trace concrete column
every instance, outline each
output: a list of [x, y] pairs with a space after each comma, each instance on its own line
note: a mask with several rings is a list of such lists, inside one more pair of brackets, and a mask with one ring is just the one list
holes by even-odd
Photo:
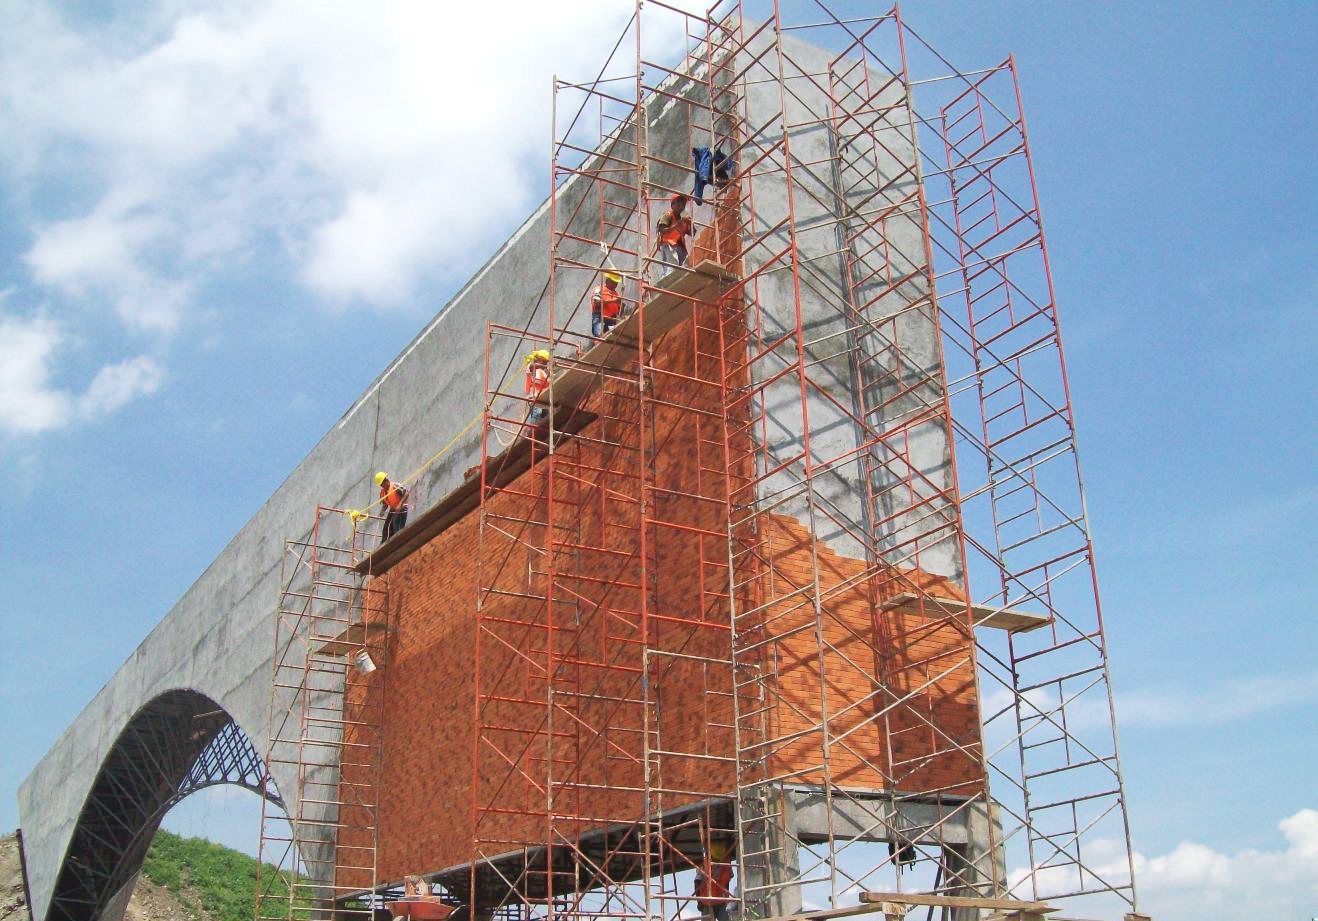
[[742, 896], [748, 917], [778, 917], [800, 913], [802, 907], [798, 845], [792, 834], [796, 828], [794, 796], [777, 787], [757, 791], [754, 797], [740, 802], [744, 849], [738, 860], [738, 889]]
[[[1004, 889], [1006, 884], [1005, 856], [1002, 846], [1002, 827], [997, 808], [981, 802], [974, 802], [966, 808], [966, 840], [964, 844], [944, 846], [944, 854], [951, 881], [958, 883], [947, 894], [958, 896], [994, 896]], [[990, 914], [980, 909], [960, 908], [951, 910], [950, 921], [978, 921]]]

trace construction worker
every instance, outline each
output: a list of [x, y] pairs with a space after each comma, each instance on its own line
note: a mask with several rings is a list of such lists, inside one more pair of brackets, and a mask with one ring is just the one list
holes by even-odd
[[547, 421], [549, 414], [548, 407], [533, 405], [535, 401], [548, 389], [550, 384], [549, 363], [552, 357], [550, 351], [543, 349], [537, 349], [527, 354], [524, 359], [526, 366], [524, 390], [532, 405], [528, 419], [529, 424], [533, 427], [539, 426]]
[[731, 890], [733, 843], [725, 839], [715, 838], [709, 844], [705, 865], [696, 874], [694, 893], [702, 918], [706, 921], [730, 921]]
[[678, 193], [673, 195], [670, 201], [670, 208], [660, 218], [657, 225], [659, 240], [658, 251], [662, 262], [669, 265], [685, 266], [688, 256], [686, 240], [692, 233], [692, 221], [682, 213], [688, 198], [684, 194]]
[[439, 901], [441, 897], [434, 894], [431, 883], [420, 875], [410, 875], [404, 877], [404, 900]]
[[392, 536], [405, 527], [409, 508], [409, 490], [401, 485], [393, 483], [385, 472], [381, 471], [375, 474], [374, 481], [380, 490], [380, 498], [385, 510], [385, 520], [381, 543], [388, 541]]
[[611, 270], [604, 274], [604, 282], [594, 290], [591, 301], [592, 315], [592, 335], [597, 338], [611, 330], [620, 320], [623, 303], [621, 293], [617, 290], [621, 279], [621, 274]]

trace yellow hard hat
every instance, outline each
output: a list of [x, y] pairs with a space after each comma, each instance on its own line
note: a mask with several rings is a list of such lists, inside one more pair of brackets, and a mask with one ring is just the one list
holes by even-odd
[[382, 485], [384, 481], [388, 479], [388, 477], [386, 473], [382, 471], [376, 473], [374, 477], [374, 481], [377, 486]]
[[547, 362], [551, 361], [552, 355], [548, 350], [543, 349], [539, 349], [528, 353], [524, 360], [527, 365], [537, 360], [541, 360]]
[[621, 275], [616, 272], [610, 271], [605, 273], [605, 279], [616, 284], [621, 281]]

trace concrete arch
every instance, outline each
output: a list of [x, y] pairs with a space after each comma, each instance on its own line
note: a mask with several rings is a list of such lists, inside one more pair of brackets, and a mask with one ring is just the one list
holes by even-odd
[[83, 805], [59, 869], [46, 917], [47, 921], [116, 921], [121, 917], [149, 845], [167, 811], [187, 796], [212, 785], [229, 784], [240, 786], [284, 807], [272, 782], [268, 780], [262, 759], [245, 732], [227, 711], [199, 691], [180, 689], [161, 693], [142, 706], [124, 726], [104, 759]]

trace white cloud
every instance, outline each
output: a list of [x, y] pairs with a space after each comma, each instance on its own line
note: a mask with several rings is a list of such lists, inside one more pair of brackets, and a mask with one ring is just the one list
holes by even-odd
[[[1318, 673], [1303, 672], [1219, 678], [1209, 683], [1205, 680], [1192, 685], [1157, 685], [1116, 692], [1117, 725], [1122, 729], [1161, 729], [1176, 726], [1201, 726], [1225, 723], [1273, 710], [1310, 706], [1318, 702]], [[1096, 686], [1079, 697], [1068, 701], [1065, 714], [1068, 727], [1073, 731], [1084, 734], [1104, 729], [1109, 721], [1107, 702], [1101, 686]], [[1015, 696], [1006, 688], [985, 686], [982, 711], [986, 718], [1011, 706]], [[1055, 694], [1035, 690], [1027, 694], [1026, 715], [1052, 712], [1057, 706]], [[1014, 717], [1010, 712], [1000, 715], [994, 726], [999, 734], [1013, 732]]]
[[1308, 918], [1318, 912], [1318, 810], [1304, 809], [1278, 823], [1287, 843], [1283, 849], [1267, 851], [1248, 849], [1229, 854], [1186, 841], [1166, 855], [1149, 858], [1136, 854], [1136, 879], [1142, 893], [1142, 908], [1160, 921], [1232, 921], [1239, 918]]
[[[100, 286], [115, 298], [236, 267], [232, 261], [197, 265], [197, 256], [240, 256], [251, 253], [265, 231], [280, 249], [289, 275], [327, 298], [384, 307], [406, 300], [422, 279], [478, 265], [507, 229], [544, 195], [551, 74], [589, 72], [604, 57], [630, 9], [608, 0], [456, 6], [422, 2], [326, 6], [309, 0], [288, 0], [279, 4], [189, 6], [170, 21], [161, 7], [112, 20], [110, 26], [73, 28], [44, 7], [31, 3], [8, 15], [24, 25], [0, 41], [2, 131], [15, 139], [10, 160], [29, 182], [68, 168], [72, 156], [105, 190], [85, 214], [40, 227], [28, 258], [37, 280], [74, 292]], [[169, 311], [123, 311], [128, 322], [168, 326]]]
[[76, 419], [93, 420], [108, 415], [138, 396], [154, 392], [160, 384], [163, 371], [155, 359], [145, 355], [101, 367], [92, 378], [84, 393], [77, 395], [52, 384], [52, 367], [58, 352], [66, 343], [64, 332], [56, 323], [44, 317], [24, 318], [0, 315], [0, 432], [12, 435], [31, 435], [62, 428]]
[[[36, 0], [15, 0], [0, 11], [0, 176], [32, 241], [23, 257], [32, 284], [24, 300], [75, 336], [97, 311], [112, 316], [128, 336], [153, 338], [152, 352], [188, 328], [200, 297], [238, 282], [244, 291], [277, 284], [299, 286], [331, 304], [389, 309], [412, 304], [427, 282], [456, 283], [479, 264], [545, 194], [552, 74], [586, 78], [595, 72], [630, 15], [632, 7], [609, 0], [454, 5], [411, 0], [390, 4], [325, 4], [313, 1], [118, 4], [96, 17]], [[20, 412], [25, 433], [50, 428], [110, 404], [106, 382], [78, 399], [51, 387], [50, 342], [10, 376], [38, 389]], [[140, 365], [131, 387], [123, 369], [103, 371], [118, 393], [150, 394], [161, 377]], [[671, 53], [683, 47], [676, 19], [646, 34]], [[10, 431], [18, 431], [19, 409], [11, 409]]]
[[53, 223], [39, 230], [36, 240], [27, 255], [27, 261], [37, 281], [62, 288], [74, 294], [82, 293], [88, 287], [125, 280], [133, 274], [135, 249], [162, 232], [162, 222], [157, 218], [120, 213], [108, 201], [84, 217]]
[[1251, 716], [1268, 710], [1309, 705], [1318, 700], [1318, 673], [1300, 673], [1288, 675], [1259, 675], [1241, 678], [1232, 678], [1210, 686], [1148, 688], [1126, 693], [1118, 693], [1117, 706], [1118, 722], [1121, 727], [1160, 728], [1176, 725], [1201, 725], [1216, 724]]
[[159, 387], [163, 373], [158, 363], [148, 356], [139, 356], [119, 363], [102, 367], [92, 380], [87, 390], [78, 401], [79, 411], [85, 418], [94, 418], [115, 411], [137, 396], [154, 393]]
[[70, 400], [66, 394], [50, 386], [50, 361], [62, 338], [59, 328], [45, 319], [24, 320], [0, 316], [0, 429], [15, 434], [34, 434], [63, 425], [70, 416]]
[[186, 283], [168, 281], [144, 266], [140, 253], [173, 232], [169, 223], [159, 215], [149, 215], [123, 207], [123, 203], [106, 200], [85, 217], [56, 222], [36, 229], [34, 242], [25, 257], [35, 280], [73, 298], [103, 296], [123, 322], [133, 329], [167, 333], [177, 328], [186, 295]]
[[[1277, 824], [1286, 842], [1273, 850], [1242, 849], [1228, 854], [1197, 842], [1183, 841], [1166, 854], [1152, 857], [1136, 852], [1133, 858], [1141, 911], [1160, 921], [1239, 921], [1243, 919], [1306, 919], [1318, 913], [1318, 810], [1304, 808]], [[1103, 878], [1123, 881], [1128, 874], [1123, 844], [1105, 839], [1090, 845], [1090, 863]], [[1061, 873], [1048, 878], [1046, 870], [1040, 874], [1040, 896], [1046, 898], [1060, 890]], [[1106, 914], [1093, 914], [1101, 900], [1092, 899], [1090, 905], [1067, 905], [1066, 914], [1080, 913], [1087, 917], [1113, 916], [1110, 905]], [[1027, 874], [1019, 869], [1008, 875], [1012, 887], [1018, 886]], [[1028, 894], [1028, 889], [1015, 889], [1018, 895]]]

